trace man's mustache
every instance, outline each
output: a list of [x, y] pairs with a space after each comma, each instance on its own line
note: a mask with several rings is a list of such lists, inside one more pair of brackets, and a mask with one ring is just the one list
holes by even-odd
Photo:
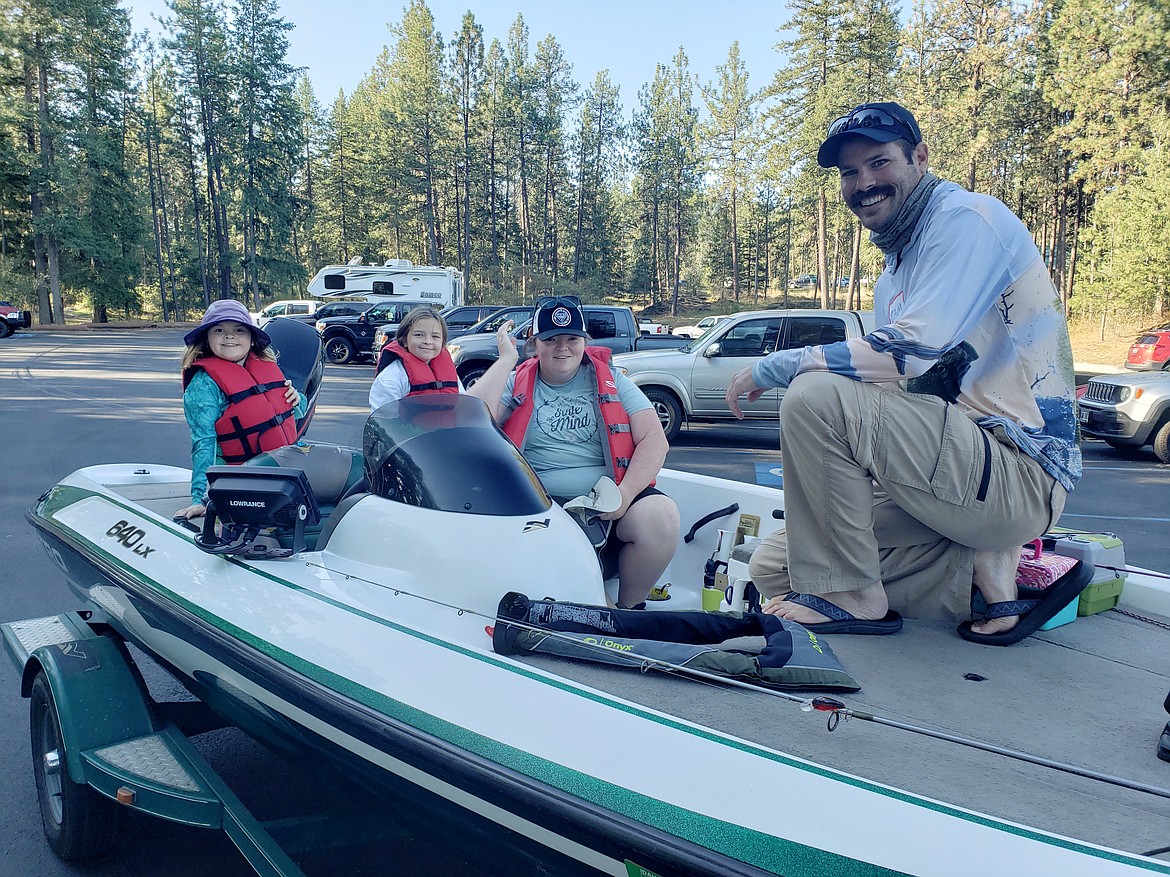
[[856, 193], [847, 200], [848, 207], [854, 211], [861, 209], [861, 202], [876, 195], [880, 195], [890, 198], [894, 197], [895, 191], [892, 186], [878, 186], [864, 192]]

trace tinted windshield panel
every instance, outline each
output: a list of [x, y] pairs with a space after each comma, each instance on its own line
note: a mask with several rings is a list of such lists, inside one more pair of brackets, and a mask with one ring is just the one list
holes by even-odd
[[377, 409], [367, 420], [364, 435], [365, 466], [371, 492], [387, 499], [433, 510], [469, 514], [498, 515], [531, 515], [546, 512], [551, 501], [532, 469], [515, 448], [494, 425], [483, 403], [474, 397], [448, 394], [434, 394], [421, 397], [409, 397]]

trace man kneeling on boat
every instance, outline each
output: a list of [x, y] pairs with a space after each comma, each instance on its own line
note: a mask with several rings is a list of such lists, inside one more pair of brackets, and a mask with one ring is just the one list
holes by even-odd
[[1018, 601], [1015, 572], [1021, 546], [1054, 525], [1081, 474], [1071, 349], [1060, 300], [1029, 232], [1002, 202], [942, 180], [927, 170], [928, 150], [913, 115], [896, 103], [863, 104], [832, 123], [818, 153], [819, 165], [839, 171], [842, 197], [885, 255], [885, 269], [873, 288], [878, 329], [863, 338], [770, 354], [735, 376], [725, 398], [738, 417], [740, 395], [755, 399], [768, 387], [788, 387], [781, 409], [786, 531], [767, 538], [752, 557], [749, 575], [767, 600], [764, 611], [790, 618], [817, 632], [885, 634], [901, 629], [898, 611], [920, 618], [971, 618], [972, 582], [987, 604], [982, 620], [960, 624], [960, 635], [975, 642], [1005, 646], [1028, 635], [1075, 598], [1080, 575], [1049, 588], [1040, 601]]
[[609, 349], [589, 346], [584, 316], [576, 296], [538, 298], [530, 343], [536, 355], [522, 363], [508, 379], [501, 397], [490, 407], [494, 418], [525, 456], [550, 494], [561, 502], [589, 493], [603, 475], [614, 479], [620, 492], [620, 505], [598, 517], [612, 524], [607, 543], [599, 551], [607, 578], [615, 565], [619, 580], [618, 608], [631, 608], [642, 604], [672, 558], [679, 534], [679, 513], [673, 501], [653, 485], [666, 456], [668, 444], [655, 409], [639, 388], [618, 371], [609, 369]]

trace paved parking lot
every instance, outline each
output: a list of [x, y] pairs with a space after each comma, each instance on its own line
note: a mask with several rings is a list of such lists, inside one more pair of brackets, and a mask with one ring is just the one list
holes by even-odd
[[[113, 461], [143, 461], [189, 466], [189, 437], [182, 413], [178, 370], [182, 330], [81, 332], [24, 332], [0, 341], [0, 443], [4, 464], [4, 488], [0, 495], [0, 614], [6, 620], [75, 609], [75, 602], [24, 519], [25, 510], [55, 481], [80, 466]], [[16, 675], [3, 660], [0, 675], [0, 791], [4, 801], [3, 872], [58, 877], [64, 875], [164, 874], [185, 877], [207, 874], [242, 875], [252, 874], [222, 835], [167, 825], [135, 814], [128, 824], [126, 846], [110, 860], [84, 869], [58, 862], [43, 843], [28, 760], [27, 703], [18, 696]], [[1070, 498], [1062, 525], [1092, 530], [1108, 530], [1123, 537], [1130, 563], [1170, 570], [1170, 548], [1165, 537], [1170, 519], [1170, 466], [1158, 464], [1149, 451], [1127, 456], [1090, 440], [1084, 444], [1086, 476]], [[684, 431], [667, 458], [673, 468], [749, 482], [781, 477], [777, 428], [757, 423], [725, 426], [696, 425]], [[310, 438], [359, 445], [373, 369], [370, 365], [328, 366]], [[218, 768], [233, 779], [283, 771], [279, 762], [229, 731], [203, 743]], [[411, 870], [406, 866], [400, 873], [430, 873], [438, 869]]]

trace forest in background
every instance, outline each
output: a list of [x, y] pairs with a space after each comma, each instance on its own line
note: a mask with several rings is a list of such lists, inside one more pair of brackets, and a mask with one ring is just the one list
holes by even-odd
[[423, 0], [412, 0], [389, 26], [387, 45], [353, 93], [318, 97], [306, 74], [287, 63], [289, 29], [276, 0], [172, 0], [161, 40], [131, 33], [127, 12], [111, 0], [0, 0], [0, 297], [31, 307], [39, 323], [62, 323], [67, 306], [91, 310], [95, 322], [138, 317], [185, 319], [221, 296], [242, 299], [253, 309], [274, 298], [303, 298], [306, 281], [323, 264], [400, 258], [459, 267], [472, 302], [515, 302], [546, 292], [574, 292], [594, 301], [616, 294], [667, 315], [711, 301], [728, 307], [784, 302], [792, 277], [815, 274], [823, 306], [858, 306], [866, 281], [880, 273], [880, 255], [839, 199], [836, 175], [817, 168], [814, 154], [829, 121], [864, 100], [896, 99], [916, 113], [939, 175], [1004, 200], [1031, 229], [1070, 312], [1106, 322], [1158, 318], [1165, 313], [1170, 260], [1170, 11], [1163, 2], [916, 0], [906, 17], [886, 0], [865, 0], [850, 7], [818, 0], [791, 0], [782, 20], [757, 23], [779, 32], [775, 69], [748, 72], [734, 43], [709, 82], [696, 77], [681, 46], [634, 95], [621, 95], [604, 70], [582, 85], [553, 33], [535, 41], [519, 15], [507, 34], [487, 35], [469, 11], [457, 33], [440, 34]]

